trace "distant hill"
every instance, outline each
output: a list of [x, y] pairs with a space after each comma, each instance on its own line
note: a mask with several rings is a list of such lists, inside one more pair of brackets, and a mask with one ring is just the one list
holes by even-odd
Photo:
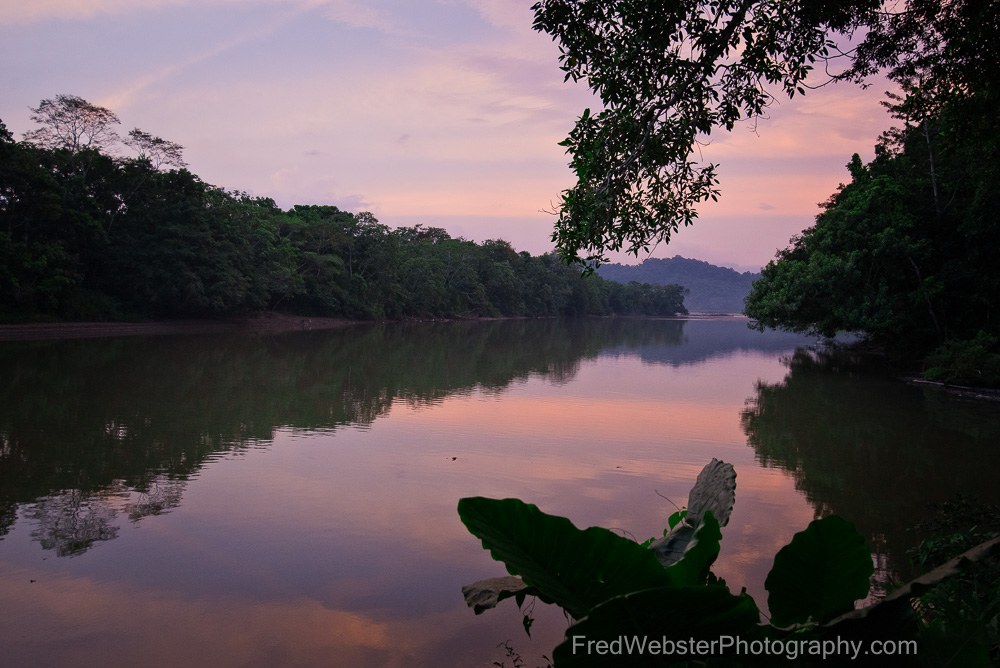
[[749, 272], [739, 273], [729, 268], [716, 266], [702, 261], [675, 256], [669, 259], [649, 258], [638, 265], [607, 264], [598, 268], [596, 272], [605, 279], [623, 283], [634, 281], [659, 285], [675, 284], [683, 286], [690, 291], [683, 301], [690, 312], [743, 313], [743, 298], [748, 294], [754, 281], [760, 278], [762, 274]]

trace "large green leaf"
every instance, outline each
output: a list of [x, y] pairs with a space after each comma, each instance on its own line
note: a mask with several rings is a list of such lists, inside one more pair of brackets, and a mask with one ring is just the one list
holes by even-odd
[[865, 598], [869, 590], [869, 579], [874, 571], [870, 551], [852, 524], [836, 515], [813, 521], [805, 530], [796, 534], [790, 544], [782, 548], [775, 557], [774, 565], [765, 582], [772, 623], [777, 626], [811, 622], [824, 623], [853, 608], [856, 600]]
[[752, 598], [744, 594], [735, 597], [725, 586], [694, 586], [690, 587], [659, 587], [614, 598], [598, 606], [585, 618], [572, 625], [566, 632], [566, 640], [554, 649], [553, 659], [557, 668], [605, 666], [663, 666], [711, 658], [692, 654], [689, 648], [692, 641], [719, 641], [720, 637], [738, 638], [750, 642], [759, 636], [759, 612]]
[[509, 573], [521, 576], [527, 585], [534, 588], [544, 601], [557, 603], [578, 619], [588, 614], [593, 607], [615, 596], [674, 583], [672, 575], [660, 565], [652, 551], [603, 528], [578, 529], [567, 518], [545, 514], [535, 506], [516, 499], [499, 500], [473, 497], [460, 500], [457, 510], [465, 526], [477, 537], [496, 560], [504, 562]]

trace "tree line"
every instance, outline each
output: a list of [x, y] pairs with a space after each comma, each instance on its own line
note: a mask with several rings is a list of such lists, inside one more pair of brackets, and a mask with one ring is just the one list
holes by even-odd
[[[231, 316], [271, 310], [303, 315], [367, 319], [634, 314], [669, 315], [685, 312], [681, 287], [615, 283], [583, 275], [551, 254], [532, 256], [499, 239], [478, 243], [450, 236], [444, 229], [419, 226], [390, 229], [368, 212], [350, 213], [334, 206], [298, 205], [283, 211], [273, 200], [207, 184], [185, 168], [179, 145], [134, 128], [124, 139], [115, 132], [120, 122], [113, 112], [75, 96], [61, 95], [32, 109], [32, 119], [41, 126], [18, 142], [0, 121], [0, 318], [7, 321], [54, 320], [122, 320], [151, 318]], [[136, 155], [122, 157], [123, 147]]]

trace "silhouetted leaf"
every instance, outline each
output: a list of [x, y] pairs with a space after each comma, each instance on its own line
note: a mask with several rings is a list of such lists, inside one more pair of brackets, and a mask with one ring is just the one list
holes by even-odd
[[660, 564], [653, 553], [635, 542], [598, 527], [579, 530], [567, 518], [544, 514], [535, 506], [516, 499], [498, 500], [475, 497], [461, 499], [458, 505], [459, 515], [468, 529], [479, 538], [495, 559], [504, 562], [510, 574], [522, 576], [524, 583], [536, 589], [542, 601], [558, 603], [575, 618], [582, 618], [596, 605], [615, 596], [659, 586], [674, 584], [672, 577]]
[[[720, 553], [720, 542], [722, 537], [719, 526], [711, 511], [705, 511], [701, 525], [692, 533], [687, 541], [681, 558], [671, 565], [668, 570], [673, 577], [676, 584], [683, 585], [704, 584], [710, 568]], [[658, 558], [659, 560], [659, 550], [655, 549]]]
[[823, 623], [853, 608], [854, 602], [867, 596], [869, 589], [869, 579], [874, 571], [870, 551], [852, 524], [837, 516], [831, 516], [811, 522], [807, 529], [796, 534], [790, 544], [782, 548], [775, 557], [774, 565], [765, 582], [765, 588], [770, 592], [768, 601], [773, 625], [780, 626], [810, 622]]

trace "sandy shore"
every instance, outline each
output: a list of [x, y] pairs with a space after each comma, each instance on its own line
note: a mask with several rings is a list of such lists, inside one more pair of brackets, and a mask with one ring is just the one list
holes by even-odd
[[221, 332], [241, 332], [276, 333], [301, 330], [337, 328], [357, 324], [353, 321], [334, 318], [322, 318], [265, 313], [253, 317], [203, 320], [181, 320], [138, 322], [71, 322], [0, 325], [0, 341], [86, 338], [143, 335], [194, 334]]

